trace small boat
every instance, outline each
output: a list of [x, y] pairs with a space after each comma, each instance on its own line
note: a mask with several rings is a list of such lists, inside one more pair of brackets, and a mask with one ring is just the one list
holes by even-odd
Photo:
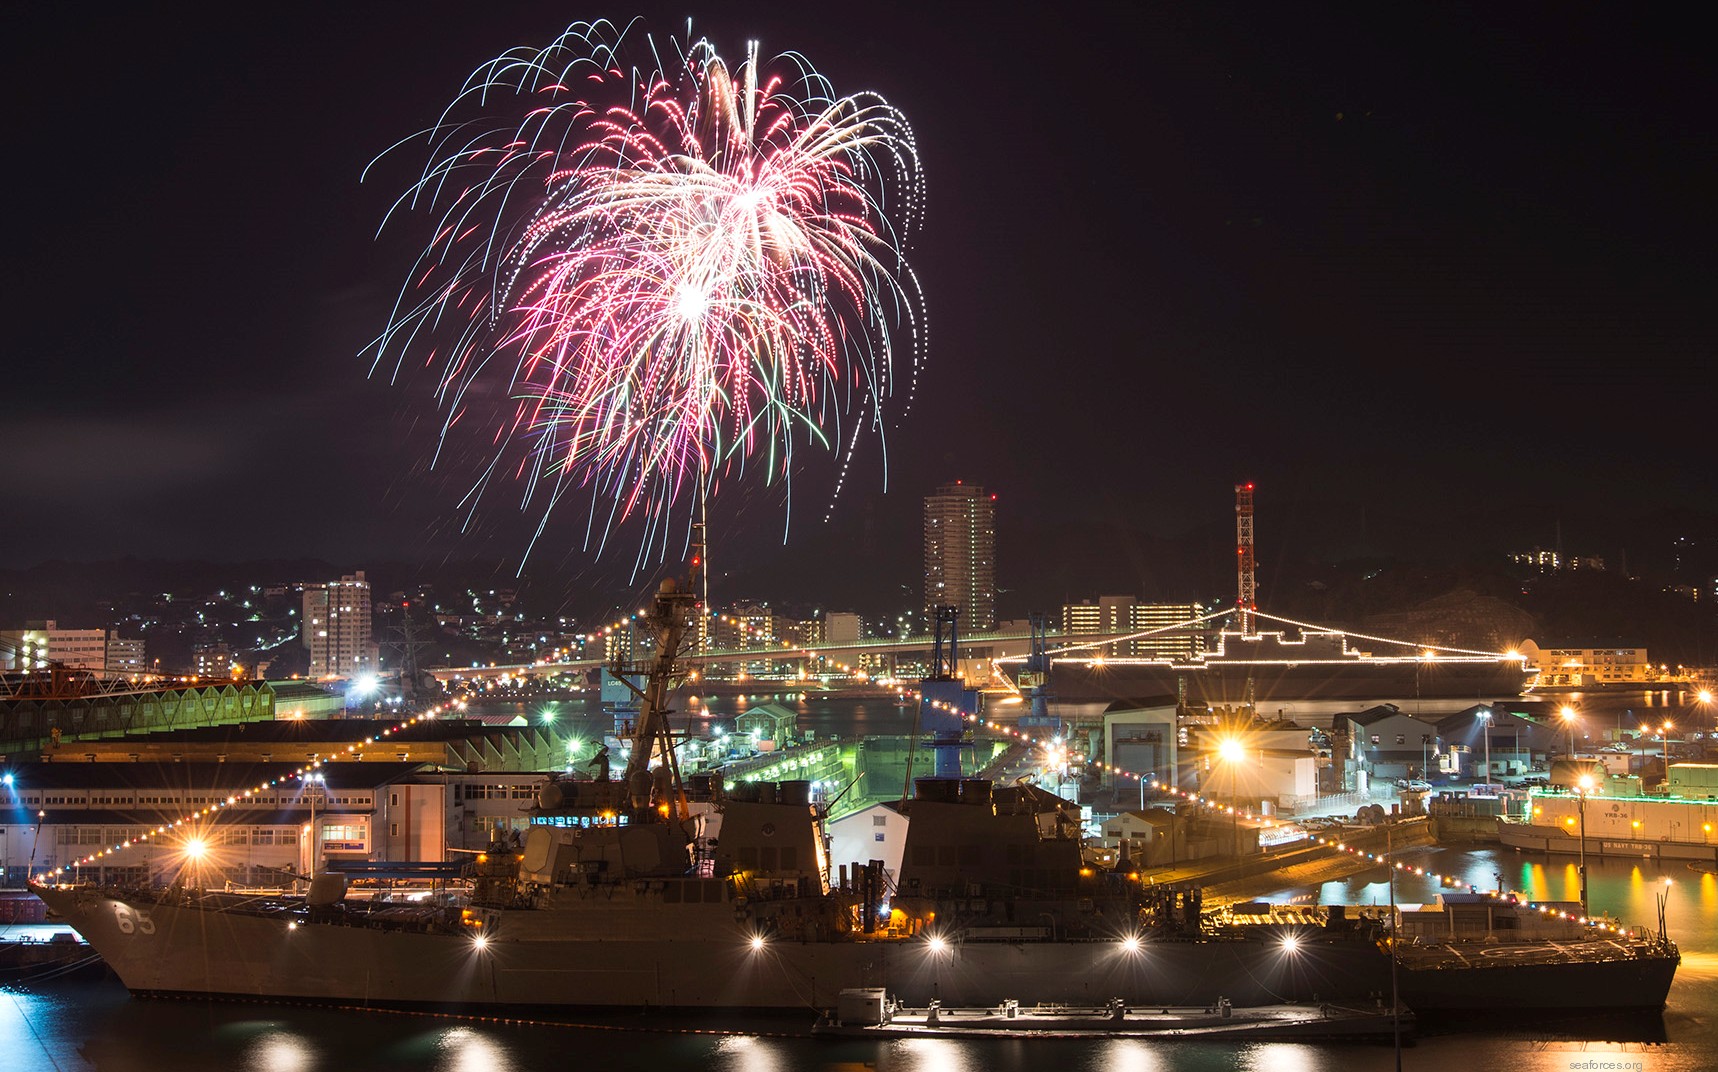
[[38, 982], [104, 970], [105, 966], [99, 954], [85, 941], [69, 931], [59, 931], [43, 937], [31, 935], [13, 935], [0, 937], [0, 985]]

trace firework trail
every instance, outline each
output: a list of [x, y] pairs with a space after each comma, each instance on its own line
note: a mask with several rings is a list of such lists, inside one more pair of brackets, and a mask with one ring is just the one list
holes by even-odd
[[888, 405], [909, 402], [926, 335], [920, 290], [903, 254], [923, 204], [922, 176], [911, 131], [901, 114], [876, 94], [840, 95], [796, 53], [760, 63], [755, 43], [737, 68], [729, 68], [709, 42], [645, 39], [639, 63], [624, 60], [625, 32], [599, 22], [576, 24], [541, 51], [513, 50], [479, 67], [433, 127], [382, 154], [428, 143], [428, 163], [387, 214], [416, 213], [433, 219], [433, 236], [420, 254], [384, 331], [366, 352], [395, 377], [408, 362], [439, 370], [437, 396], [444, 410], [441, 453], [461, 420], [480, 428], [495, 453], [461, 504], [469, 512], [496, 480], [519, 480], [522, 507], [541, 510], [536, 543], [554, 506], [573, 491], [590, 497], [584, 544], [602, 547], [615, 526], [632, 517], [644, 521], [638, 562], [666, 552], [670, 531], [700, 498], [749, 471], [790, 488], [796, 446], [842, 453], [837, 495], [862, 431], [881, 434]]

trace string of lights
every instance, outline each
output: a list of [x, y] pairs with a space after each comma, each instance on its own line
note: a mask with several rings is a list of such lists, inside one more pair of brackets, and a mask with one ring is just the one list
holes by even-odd
[[[165, 836], [179, 832], [188, 825], [195, 829], [201, 820], [209, 820], [226, 809], [249, 802], [256, 795], [297, 779], [303, 780], [331, 761], [342, 757], [336, 756], [328, 760], [316, 759], [280, 777], [265, 780], [241, 792], [228, 795], [226, 799], [192, 811], [170, 822], [165, 822], [133, 838], [124, 839], [47, 872], [50, 877], [59, 877], [78, 868], [90, 865], [128, 849], [152, 841], [158, 842]], [[350, 755], [423, 721], [432, 720], [444, 711], [464, 704], [451, 703], [431, 707], [422, 714], [412, 716], [357, 743], [347, 746], [346, 753]]]

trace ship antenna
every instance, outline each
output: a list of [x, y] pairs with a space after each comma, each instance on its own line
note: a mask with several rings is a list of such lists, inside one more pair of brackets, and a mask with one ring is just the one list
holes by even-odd
[[655, 652], [645, 672], [645, 687], [634, 686], [624, 672], [615, 674], [639, 697], [640, 709], [632, 740], [632, 749], [625, 771], [625, 786], [635, 813], [651, 807], [650, 764], [654, 754], [659, 748], [674, 785], [678, 820], [691, 817], [674, 747], [674, 735], [668, 723], [670, 693], [676, 678], [677, 664], [698, 605], [696, 589], [701, 569], [702, 540], [694, 548], [687, 581], [678, 582], [672, 577], [662, 580], [654, 597], [652, 609], [644, 615], [643, 622], [655, 638]]

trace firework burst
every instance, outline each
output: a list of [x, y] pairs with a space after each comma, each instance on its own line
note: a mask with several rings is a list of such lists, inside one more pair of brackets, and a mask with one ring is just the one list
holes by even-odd
[[901, 114], [876, 94], [840, 95], [796, 53], [761, 62], [754, 44], [732, 69], [708, 42], [644, 39], [644, 63], [623, 60], [625, 33], [601, 22], [575, 25], [544, 50], [509, 52], [478, 68], [432, 128], [390, 149], [429, 144], [428, 164], [391, 210], [432, 217], [434, 232], [403, 289], [387, 328], [371, 347], [376, 368], [420, 364], [438, 370], [444, 442], [462, 419], [482, 428], [495, 453], [462, 505], [473, 507], [497, 477], [519, 480], [523, 505], [548, 513], [572, 491], [589, 495], [588, 546], [631, 517], [644, 519], [640, 556], [666, 552], [675, 517], [691, 520], [690, 504], [748, 473], [789, 487], [796, 448], [841, 454], [838, 494], [862, 431], [880, 432], [890, 404], [909, 401], [926, 335], [920, 291], [903, 253], [922, 209], [922, 177], [910, 129]]

